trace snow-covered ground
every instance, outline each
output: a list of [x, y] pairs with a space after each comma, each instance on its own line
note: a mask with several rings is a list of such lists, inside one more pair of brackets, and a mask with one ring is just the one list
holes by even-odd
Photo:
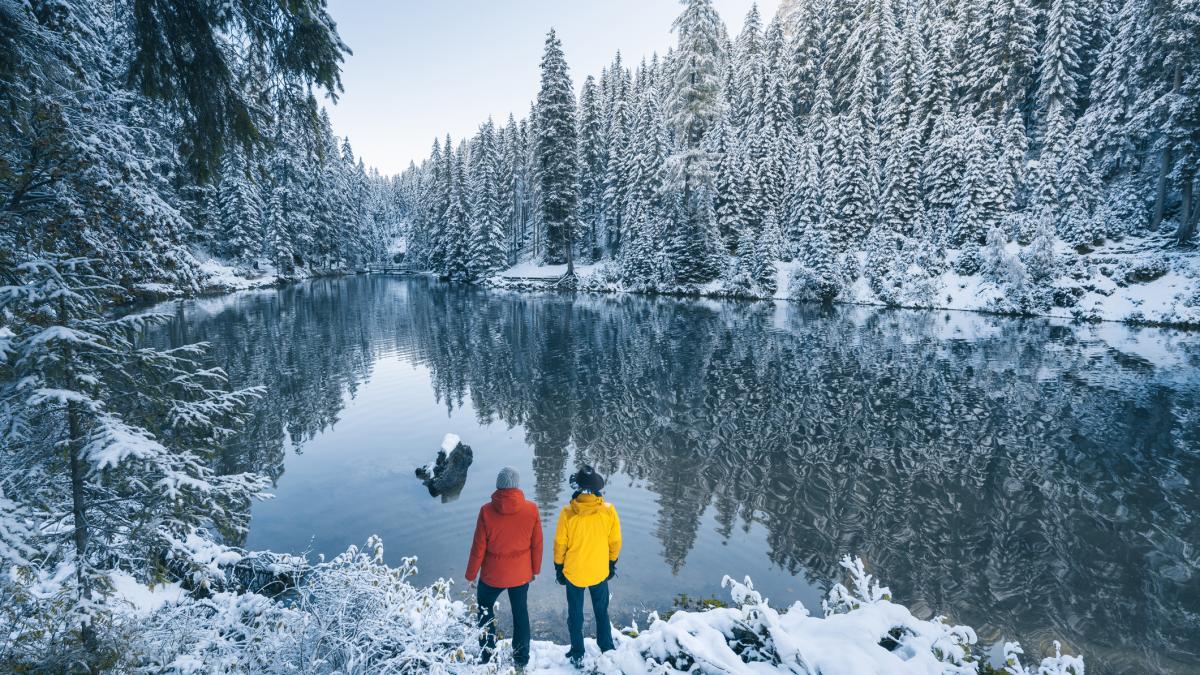
[[[456, 591], [450, 582], [440, 580], [427, 587], [413, 586], [409, 580], [417, 567], [410, 557], [397, 569], [383, 563], [382, 544], [374, 536], [364, 549], [353, 548], [333, 560], [307, 567], [298, 597], [286, 605], [257, 594], [221, 591], [199, 601], [180, 591], [177, 584], [148, 589], [121, 572], [112, 576], [114, 593], [125, 602], [125, 623], [130, 631], [129, 657], [146, 669], [191, 673], [249, 669], [264, 672], [421, 672], [478, 675], [512, 672], [511, 643], [502, 639], [496, 659], [488, 666], [477, 663], [479, 633], [466, 594]], [[970, 627], [950, 625], [940, 617], [924, 621], [891, 600], [891, 593], [869, 574], [861, 560], [844, 557], [845, 583], [835, 584], [820, 607], [808, 608], [798, 602], [783, 611], [775, 608], [754, 589], [750, 580], [723, 579], [731, 597], [727, 606], [676, 612], [665, 619], [649, 614], [647, 627], [630, 626], [616, 635], [617, 649], [602, 655], [589, 639], [582, 672], [605, 675], [680, 675], [684, 673], [856, 675], [975, 674], [989, 657]], [[990, 651], [1004, 660], [1002, 672], [1012, 675], [1084, 675], [1083, 658], [1053, 653], [1029, 671], [1021, 665], [1021, 647], [1007, 642]], [[571, 675], [580, 672], [567, 661], [565, 645], [535, 640], [526, 672], [536, 675]]]
[[[1060, 261], [1060, 273], [1039, 289], [1054, 296], [1059, 303], [1030, 307], [1013, 299], [1029, 288], [1018, 289], [1006, 280], [991, 280], [982, 273], [958, 274], [952, 265], [941, 273], [929, 276], [914, 263], [897, 283], [898, 291], [889, 302], [878, 295], [864, 273], [842, 287], [836, 301], [843, 303], [929, 309], [944, 309], [1041, 315], [1085, 321], [1113, 321], [1140, 324], [1200, 327], [1200, 251], [1166, 250], [1140, 240], [1128, 245], [1116, 244], [1080, 255], [1059, 241], [1055, 249]], [[527, 261], [502, 272], [490, 282], [494, 287], [520, 289], [524, 287], [514, 279], [551, 279], [565, 274], [565, 265], [542, 266]], [[581, 288], [593, 291], [623, 291], [613, 262], [576, 266]], [[799, 262], [776, 262], [776, 289], [770, 299], [792, 300], [792, 275], [800, 266]], [[722, 279], [701, 286], [678, 289], [684, 293], [713, 297], [729, 295]], [[1006, 253], [1016, 261], [1022, 248], [1010, 242]], [[862, 266], [865, 257], [860, 252], [857, 263]]]
[[[567, 265], [540, 265], [533, 262], [524, 262], [507, 269], [496, 275], [502, 278], [524, 278], [551, 279], [560, 277], [566, 273]], [[596, 264], [588, 264], [586, 265], [575, 265], [576, 274], [582, 276], [591, 276], [600, 266]]]
[[[646, 630], [628, 629], [617, 637], [617, 650], [602, 655], [593, 640], [586, 640], [585, 672], [607, 675], [670, 675], [687, 672], [756, 675], [771, 673], [809, 673], [827, 675], [977, 673], [979, 666], [975, 632], [969, 627], [948, 625], [939, 616], [929, 622], [915, 618], [908, 609], [891, 601], [890, 590], [882, 586], [866, 571], [861, 560], [846, 558], [841, 562], [849, 576], [849, 585], [835, 584], [816, 616], [799, 602], [784, 611], [775, 610], [754, 588], [749, 578], [740, 583], [726, 577], [723, 584], [730, 589], [731, 606], [701, 611], [680, 611], [663, 620], [652, 614]], [[1021, 647], [1013, 642], [1001, 645], [1005, 672], [1016, 675], [1084, 675], [1083, 658], [1056, 654], [1043, 659], [1039, 668], [1029, 671], [1021, 665]], [[580, 672], [568, 662], [564, 646], [537, 640], [531, 647], [531, 660], [527, 672], [539, 675], [570, 675]]]
[[244, 267], [235, 266], [216, 258], [205, 258], [200, 262], [201, 286], [206, 291], [230, 291], [245, 290], [276, 285], [280, 280], [274, 269], [269, 267], [259, 271], [252, 271]]

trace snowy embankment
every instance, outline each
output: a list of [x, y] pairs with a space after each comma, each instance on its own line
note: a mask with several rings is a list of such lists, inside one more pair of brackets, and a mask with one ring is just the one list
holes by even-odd
[[268, 261], [262, 258], [253, 264], [235, 263], [209, 254], [197, 249], [193, 254], [194, 287], [189, 291], [186, 287], [163, 283], [142, 282], [135, 285], [135, 291], [151, 299], [163, 299], [176, 298], [197, 293], [211, 293], [232, 292], [273, 287], [290, 282], [299, 281], [325, 275], [346, 273], [351, 270], [333, 270], [319, 271], [299, 266], [289, 273], [281, 273]]
[[[1082, 321], [1112, 321], [1146, 325], [1200, 327], [1200, 251], [1166, 250], [1153, 238], [1113, 244], [1081, 255], [1059, 240], [1054, 246], [1053, 274], [1045, 279], [1032, 278], [1030, 269], [1021, 261], [1027, 250], [1012, 241], [982, 264], [977, 258], [988, 255], [987, 250], [949, 252], [941, 269], [927, 270], [914, 261], [905, 265], [893, 262], [889, 268], [873, 276], [867, 254], [860, 252], [845, 257], [838, 272], [840, 287], [833, 301], [841, 303], [925, 309], [944, 309], [1058, 317]], [[804, 268], [800, 261], [775, 262], [775, 288], [734, 286], [722, 278], [703, 285], [668, 288], [664, 292], [688, 295], [792, 300], [798, 295], [794, 276]], [[557, 278], [565, 272], [565, 265], [541, 266], [525, 263], [504, 271], [490, 280], [490, 286], [515, 290], [536, 289], [540, 286], [522, 281]], [[576, 266], [581, 291], [624, 292], [632, 290], [623, 283], [616, 262]]]
[[[479, 634], [467, 593], [456, 599], [451, 582], [440, 580], [424, 588], [410, 584], [416, 560], [406, 558], [398, 569], [384, 564], [382, 543], [374, 537], [362, 551], [354, 547], [339, 557], [313, 565], [288, 556], [243, 554], [271, 570], [270, 560], [302, 582], [285, 604], [259, 594], [212, 587], [205, 598], [194, 598], [174, 583], [151, 590], [122, 574], [113, 579], [113, 593], [129, 602], [123, 621], [127, 638], [126, 665], [140, 670], [191, 673], [247, 669], [257, 672], [511, 673], [511, 645], [502, 640], [496, 660], [485, 666], [477, 662]], [[950, 625], [941, 618], [919, 620], [908, 609], [891, 601], [890, 593], [867, 573], [861, 561], [847, 557], [843, 561], [849, 584], [835, 584], [816, 616], [798, 602], [783, 612], [770, 606], [746, 579], [742, 584], [726, 577], [733, 605], [702, 611], [680, 611], [663, 620], [651, 613], [646, 629], [627, 628], [617, 636], [617, 650], [601, 655], [589, 639], [583, 672], [617, 675], [820, 673], [824, 675], [977, 673], [990, 671], [971, 627]], [[1003, 672], [1012, 675], [1083, 675], [1082, 658], [1056, 654], [1041, 661], [1040, 668], [1027, 670], [1020, 664], [1021, 648], [1014, 643], [1003, 644]], [[576, 673], [565, 658], [566, 646], [536, 640], [527, 672], [548, 675]]]

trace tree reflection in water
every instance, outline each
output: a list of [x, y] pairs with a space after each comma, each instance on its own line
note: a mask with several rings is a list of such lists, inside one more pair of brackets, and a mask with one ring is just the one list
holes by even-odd
[[[395, 354], [429, 369], [437, 398], [453, 411], [469, 400], [481, 422], [521, 427], [534, 454], [535, 496], [548, 520], [561, 504], [571, 454], [607, 473], [624, 473], [658, 495], [657, 534], [664, 563], [677, 572], [693, 549], [702, 515], [711, 508], [726, 540], [758, 523], [766, 530], [772, 564], [815, 579], [838, 579], [837, 559], [846, 552], [860, 553], [916, 611], [944, 613], [978, 628], [982, 641], [1019, 635], [1028, 644], [1059, 638], [1085, 645], [1097, 671], [1139, 658], [1139, 667], [1181, 670], [1200, 668], [1200, 412], [1200, 337], [1168, 331], [1065, 325], [980, 315], [606, 296], [490, 294], [451, 288], [424, 280], [372, 277], [314, 282], [289, 289], [182, 303], [177, 320], [157, 339], [177, 343], [208, 339], [237, 384], [263, 384], [269, 390], [249, 427], [218, 461], [228, 470], [256, 469], [279, 478], [286, 453], [331, 425], [382, 354]], [[1111, 347], [1100, 335], [1148, 343], [1175, 361], [1166, 367]]]

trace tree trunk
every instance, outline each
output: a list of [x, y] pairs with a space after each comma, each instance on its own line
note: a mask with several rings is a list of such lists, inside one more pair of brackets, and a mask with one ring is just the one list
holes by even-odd
[[1191, 240], [1195, 232], [1196, 223], [1199, 209], [1193, 204], [1194, 178], [1188, 171], [1184, 173], [1182, 189], [1182, 207], [1176, 234], [1177, 244], [1184, 244]]
[[[85, 470], [82, 452], [83, 427], [78, 402], [69, 402], [67, 406], [68, 432], [67, 445], [71, 483], [73, 538], [76, 554], [76, 579], [80, 600], [85, 604], [90, 604], [91, 596], [90, 579], [87, 568], [87, 556], [90, 540], [90, 531], [87, 519], [84, 478]], [[86, 617], [81, 623], [81, 639], [88, 653], [93, 655], [96, 650], [96, 639], [94, 628]], [[74, 389], [77, 385], [73, 372], [75, 363], [72, 347], [66, 346], [63, 357], [68, 369], [65, 378], [66, 389]], [[60, 298], [58, 305], [58, 324], [66, 326], [69, 320], [65, 299]]]
[[568, 277], [574, 277], [574, 272], [573, 247], [574, 241], [574, 228], [573, 223], [568, 223], [564, 227], [564, 242], [567, 264], [567, 273]]
[[[1171, 150], [1169, 140], [1161, 155], [1159, 174], [1157, 183], [1155, 207], [1150, 226], [1150, 231], [1158, 231], [1165, 215], [1167, 191], [1167, 180], [1171, 165]], [[1182, 81], [1182, 69], [1176, 64], [1174, 71], [1172, 89], [1172, 97], [1178, 94]]]
[[[76, 551], [76, 577], [81, 599], [85, 602], [90, 602], [91, 596], [90, 581], [87, 570], [87, 552], [90, 540], [90, 533], [86, 511], [86, 500], [84, 492], [84, 464], [81, 454], [81, 444], [82, 426], [77, 403], [68, 403], [68, 412], [69, 446], [73, 527], [73, 539]], [[85, 648], [91, 653], [95, 653], [96, 643], [94, 630], [89, 621], [85, 619], [81, 626], [81, 635]]]

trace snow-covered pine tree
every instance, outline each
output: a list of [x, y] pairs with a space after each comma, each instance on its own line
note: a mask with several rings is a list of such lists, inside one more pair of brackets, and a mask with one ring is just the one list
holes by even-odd
[[462, 142], [456, 152], [446, 153], [450, 160], [447, 185], [448, 195], [447, 207], [443, 217], [442, 245], [444, 256], [440, 274], [452, 282], [467, 282], [471, 280], [470, 257], [470, 239], [471, 229], [469, 209], [467, 198], [468, 187], [465, 170], [466, 159], [465, 155], [466, 143]]
[[727, 86], [726, 94], [730, 107], [730, 124], [740, 132], [745, 130], [755, 115], [757, 93], [763, 67], [762, 21], [757, 3], [753, 3], [744, 20], [743, 26], [734, 43], [733, 55], [729, 62], [732, 69], [730, 76], [732, 86]]
[[1103, 240], [1104, 232], [1097, 227], [1099, 223], [1092, 217], [1095, 197], [1094, 175], [1089, 156], [1091, 145], [1082, 135], [1083, 128], [1079, 126], [1068, 140], [1058, 166], [1058, 175], [1055, 181], [1060, 191], [1055, 210], [1045, 212], [1054, 216], [1059, 236], [1066, 241], [1081, 247], [1088, 247]]
[[57, 571], [41, 592], [66, 604], [64, 615], [37, 618], [45, 627], [56, 626], [60, 663], [97, 667], [122, 645], [106, 633], [114, 608], [109, 573], [120, 566], [151, 582], [162, 560], [203, 588], [207, 561], [193, 560], [194, 539], [210, 529], [210, 537], [237, 536], [244, 532], [250, 500], [268, 487], [264, 479], [244, 474], [217, 476], [206, 461], [241, 419], [254, 390], [228, 391], [222, 371], [200, 366], [203, 345], [160, 351], [138, 344], [137, 335], [148, 324], [168, 317], [143, 314], [114, 318], [105, 310], [122, 289], [95, 272], [87, 259], [48, 255], [28, 259], [13, 268], [15, 282], [0, 289], [0, 310], [7, 318], [3, 369], [13, 375], [0, 383], [0, 398], [9, 403], [2, 418], [5, 461], [18, 457], [25, 470], [4, 483], [7, 498], [38, 505], [35, 529], [41, 567]]
[[290, 193], [287, 185], [278, 185], [273, 187], [266, 208], [266, 245], [272, 262], [278, 271], [285, 274], [291, 272], [294, 264], [293, 235], [289, 218], [291, 206]]
[[575, 98], [560, 40], [553, 29], [548, 33], [541, 65], [541, 87], [538, 94], [536, 108], [536, 148], [542, 216], [547, 235], [546, 262], [552, 264], [567, 263], [569, 272], [573, 271], [574, 232], [578, 221], [578, 160]]
[[481, 128], [477, 146], [472, 156], [471, 168], [472, 172], [472, 216], [470, 224], [468, 256], [469, 274], [475, 282], [483, 281], [504, 268], [506, 263], [504, 244], [504, 226], [499, 186], [501, 182], [499, 174], [500, 157], [496, 141], [493, 122], [490, 118]]
[[764, 43], [765, 59], [757, 93], [758, 98], [756, 106], [757, 129], [752, 137], [753, 154], [758, 172], [764, 207], [769, 210], [783, 211], [788, 188], [786, 181], [788, 158], [796, 146], [795, 123], [792, 110], [791, 97], [787, 87], [787, 62], [784, 55], [786, 44], [783, 34], [782, 22], [776, 19], [769, 25]]
[[1027, 110], [1026, 98], [1037, 63], [1036, 39], [1037, 35], [1037, 14], [1029, 0], [999, 0], [979, 4], [969, 26], [965, 27], [971, 36], [967, 46], [966, 65], [963, 69], [968, 95], [974, 102], [972, 113], [993, 122], [1000, 121], [1009, 110]]
[[959, 190], [966, 168], [966, 136], [969, 132], [957, 115], [946, 113], [939, 116], [934, 120], [923, 162], [921, 179], [926, 211], [947, 214], [957, 207]]
[[[433, 170], [433, 184], [434, 196], [430, 236], [430, 268], [444, 276], [448, 268], [452, 236], [451, 227], [445, 217], [451, 210], [454, 181], [454, 152], [452, 139], [448, 133], [441, 147], [437, 164]], [[438, 147], [435, 142], [435, 156], [438, 151]]]
[[793, 118], [802, 124], [807, 118], [815, 103], [817, 82], [822, 69], [824, 29], [823, 25], [827, 18], [827, 5], [823, 2], [804, 2], [797, 5], [795, 12], [784, 19], [788, 24], [786, 32], [792, 36], [788, 49], [790, 53], [790, 62], [787, 69], [787, 77], [791, 93]]
[[726, 250], [731, 251], [735, 249], [737, 236], [745, 222], [743, 214], [745, 196], [742, 191], [746, 183], [744, 158], [746, 153], [744, 145], [734, 132], [728, 112], [720, 118], [717, 125], [709, 135], [708, 144], [716, 165], [715, 179], [716, 209], [718, 228]]
[[810, 233], [806, 240], [801, 259], [802, 263], [793, 273], [789, 294], [796, 300], [827, 303], [835, 299], [841, 290], [841, 281], [836, 264], [836, 254], [823, 226], [818, 225], [810, 229]]
[[219, 243], [219, 253], [239, 262], [249, 262], [261, 253], [262, 243], [263, 204], [252, 163], [240, 149], [232, 149], [222, 158], [220, 187], [218, 192], [221, 234], [213, 239]]
[[588, 76], [584, 82], [579, 103], [579, 179], [580, 191], [579, 212], [580, 216], [579, 249], [582, 259], [587, 262], [598, 260], [602, 254], [604, 219], [604, 200], [606, 164], [606, 143], [603, 134], [603, 123], [600, 96], [593, 76]]
[[512, 135], [516, 133], [515, 122], [511, 114], [505, 125], [497, 128], [496, 142], [497, 154], [497, 197], [499, 204], [503, 237], [501, 243], [505, 265], [516, 264], [513, 255], [514, 224], [516, 217], [517, 167], [513, 163], [513, 154], [511, 150]]
[[626, 227], [624, 218], [631, 188], [631, 173], [633, 146], [629, 138], [629, 119], [627, 102], [622, 98], [614, 105], [609, 130], [607, 150], [608, 159], [604, 179], [604, 187], [602, 209], [604, 215], [606, 239], [604, 243], [608, 256], [614, 259], [618, 256]]
[[801, 256], [812, 228], [823, 220], [822, 191], [822, 175], [818, 151], [812, 141], [803, 141], [797, 150], [794, 161], [790, 165], [790, 173], [788, 182], [791, 187], [783, 224], [784, 242], [781, 258], [785, 260], [797, 259]]
[[720, 20], [710, 0], [688, 0], [683, 11], [672, 24], [680, 42], [671, 62], [670, 99], [669, 115], [674, 134], [676, 151], [670, 160], [674, 167], [671, 189], [680, 195], [679, 221], [675, 225], [672, 266], [678, 282], [685, 283], [701, 283], [714, 279], [720, 269], [712, 264], [721, 242], [709, 238], [710, 229], [711, 193], [716, 181], [714, 165], [705, 140], [724, 112], [720, 92], [719, 67], [724, 58], [720, 51]]
[[917, 108], [920, 93], [919, 68], [924, 59], [924, 47], [920, 32], [919, 15], [914, 11], [909, 15], [902, 40], [897, 41], [890, 55], [890, 76], [883, 117], [883, 181], [880, 212], [880, 222], [892, 232], [907, 234], [915, 229], [921, 206], [920, 171], [923, 151], [921, 133], [917, 120], [919, 116]]
[[1079, 53], [1082, 47], [1082, 8], [1078, 0], [1052, 0], [1047, 10], [1045, 37], [1042, 47], [1037, 93], [1037, 100], [1041, 130], [1040, 155], [1035, 176], [1035, 207], [1045, 210], [1058, 210], [1063, 194], [1059, 179], [1062, 163], [1074, 124], [1081, 77]]
[[661, 222], [651, 211], [649, 207], [640, 199], [633, 199], [628, 202], [623, 220], [626, 225], [626, 237], [620, 251], [619, 263], [622, 278], [627, 287], [634, 290], [657, 290], [660, 267], [657, 258], [662, 252], [658, 244], [662, 239], [659, 230]]
[[951, 244], [958, 245], [983, 242], [989, 233], [1000, 221], [1007, 206], [999, 177], [1003, 159], [997, 156], [993, 142], [995, 127], [977, 121], [968, 134], [965, 145], [965, 166], [951, 233]]

